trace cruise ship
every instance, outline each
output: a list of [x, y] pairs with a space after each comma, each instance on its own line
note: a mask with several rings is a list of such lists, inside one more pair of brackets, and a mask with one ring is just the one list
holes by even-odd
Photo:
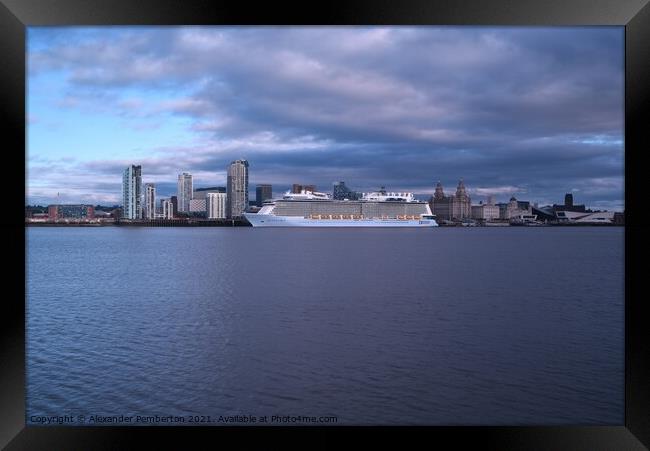
[[286, 192], [282, 198], [265, 202], [258, 213], [244, 213], [245, 218], [255, 227], [434, 227], [438, 225], [428, 203], [414, 199], [413, 193], [397, 193], [387, 192], [383, 189], [378, 192], [364, 193], [360, 200], [333, 200], [327, 193], [303, 190], [298, 193]]

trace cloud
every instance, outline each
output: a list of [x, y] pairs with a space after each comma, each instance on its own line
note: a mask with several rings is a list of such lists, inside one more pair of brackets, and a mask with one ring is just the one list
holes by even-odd
[[[171, 116], [187, 119], [185, 145], [152, 147], [140, 161], [152, 177], [171, 184], [179, 170], [190, 170], [216, 183], [230, 160], [246, 156], [251, 163], [251, 181], [288, 185], [297, 179], [325, 186], [338, 179], [367, 190], [383, 184], [395, 189], [433, 189], [435, 180], [444, 179], [451, 187], [461, 176], [477, 196], [489, 192], [506, 195], [517, 192], [560, 200], [563, 193], [578, 187], [590, 202], [622, 202], [623, 126], [623, 30], [615, 27], [574, 28], [406, 27], [120, 27], [88, 29], [62, 28], [59, 32], [30, 30], [29, 75], [35, 82], [50, 73], [62, 74], [66, 85], [57, 102], [60, 108], [126, 117], [128, 126], [145, 133], [157, 133]], [[121, 162], [107, 158], [67, 168], [93, 171], [119, 178]], [[597, 180], [618, 180], [604, 186]]]
[[526, 189], [521, 187], [515, 186], [494, 186], [490, 187], [479, 187], [470, 189], [467, 191], [471, 194], [474, 194], [478, 196], [503, 195], [510, 195], [516, 193], [525, 193]]

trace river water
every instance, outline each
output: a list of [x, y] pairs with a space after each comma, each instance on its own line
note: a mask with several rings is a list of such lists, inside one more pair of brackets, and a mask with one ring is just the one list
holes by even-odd
[[87, 424], [91, 416], [174, 416], [218, 424], [217, 418], [235, 415], [293, 417], [292, 424], [306, 424], [296, 417], [331, 418], [339, 425], [440, 425], [623, 424], [624, 411], [624, 228], [571, 228], [298, 229], [216, 228], [27, 228], [27, 424], [42, 423], [41, 416], [71, 415], [73, 424]]

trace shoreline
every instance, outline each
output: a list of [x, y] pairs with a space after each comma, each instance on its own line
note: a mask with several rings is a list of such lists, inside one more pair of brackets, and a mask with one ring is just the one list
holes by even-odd
[[[85, 222], [70, 223], [38, 222], [26, 222], [25, 227], [252, 227], [248, 222], [241, 220], [222, 220], [218, 221], [170, 221], [166, 222], [158, 221], [126, 222], [95, 223]], [[493, 225], [482, 225], [464, 226], [460, 224], [448, 225], [440, 225], [437, 227], [446, 228], [491, 228], [514, 227], [523, 228], [556, 227], [624, 227], [624, 224], [594, 223], [567, 223], [565, 224], [547, 224], [531, 226], [519, 225], [501, 224], [497, 226]]]
[[236, 219], [238, 220], [156, 220], [104, 222], [25, 222], [25, 226], [46, 227], [252, 227], [246, 220]]

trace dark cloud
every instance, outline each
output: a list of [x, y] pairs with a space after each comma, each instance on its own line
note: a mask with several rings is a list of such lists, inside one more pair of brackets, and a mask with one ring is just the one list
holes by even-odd
[[[152, 150], [152, 157], [142, 162], [144, 170], [172, 185], [177, 173], [185, 169], [202, 174], [207, 184], [210, 172], [218, 185], [228, 162], [241, 156], [250, 159], [252, 183], [267, 182], [287, 186], [295, 180], [327, 187], [338, 179], [362, 190], [384, 185], [399, 189], [433, 190], [434, 182], [441, 178], [451, 190], [460, 176], [477, 192], [519, 190], [530, 196], [560, 202], [564, 193], [575, 189], [578, 202], [623, 206], [623, 31], [621, 27], [532, 28], [446, 27], [321, 27], [311, 28], [253, 27], [72, 29], [58, 33], [30, 31], [30, 75], [59, 69], [67, 74], [69, 96], [100, 99], [117, 114], [154, 118], [165, 113], [190, 118], [188, 145], [170, 159], [173, 150]], [[82, 169], [119, 177], [123, 162], [100, 161], [78, 166]], [[128, 98], [134, 90], [160, 94], [160, 101], [152, 104]]]

